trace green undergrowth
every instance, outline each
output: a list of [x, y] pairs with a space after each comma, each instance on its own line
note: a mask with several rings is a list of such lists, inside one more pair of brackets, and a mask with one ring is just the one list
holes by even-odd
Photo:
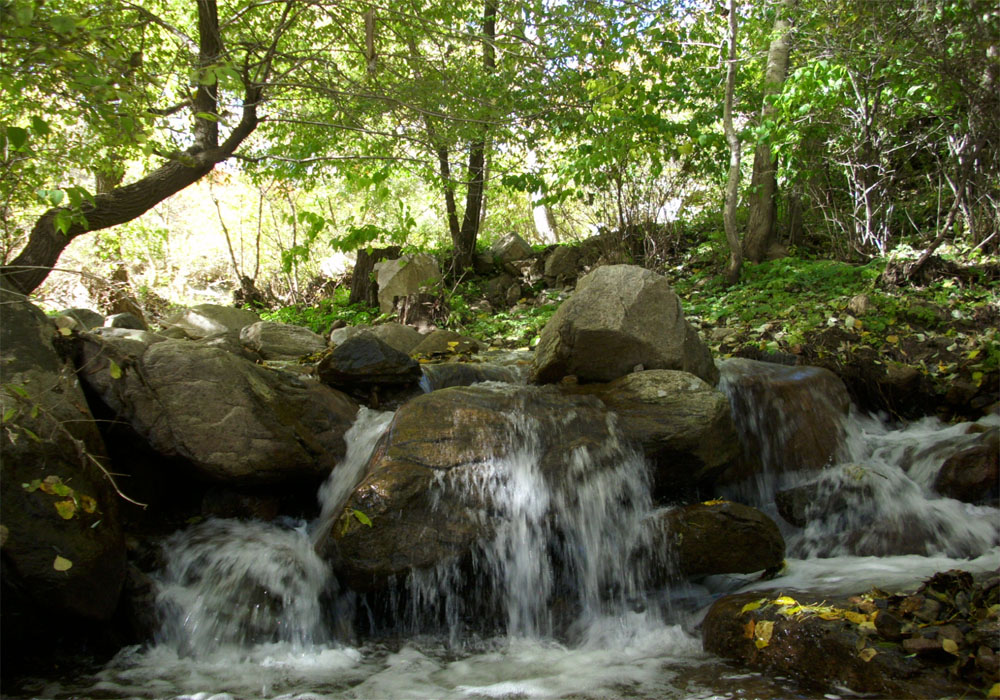
[[265, 320], [305, 327], [321, 335], [328, 333], [334, 322], [342, 321], [348, 325], [363, 325], [370, 324], [382, 318], [378, 310], [362, 304], [349, 305], [347, 301], [350, 293], [347, 288], [339, 288], [335, 290], [333, 298], [323, 299], [313, 305], [293, 305], [259, 312], [260, 317]]
[[717, 269], [691, 267], [667, 272], [673, 286], [682, 299], [685, 313], [701, 329], [703, 338], [722, 357], [748, 347], [764, 352], [801, 354], [805, 347], [820, 355], [838, 353], [846, 357], [863, 349], [877, 352], [878, 362], [912, 365], [944, 381], [960, 376], [979, 384], [1000, 366], [1000, 333], [997, 329], [1000, 283], [983, 279], [972, 283], [945, 277], [923, 287], [890, 288], [879, 283], [886, 261], [876, 260], [864, 265], [789, 257], [756, 265], [745, 265], [740, 285], [730, 287], [719, 277]]

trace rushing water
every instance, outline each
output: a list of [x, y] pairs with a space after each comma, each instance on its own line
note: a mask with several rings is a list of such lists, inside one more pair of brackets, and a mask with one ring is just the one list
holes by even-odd
[[[567, 455], [573, 489], [553, 489], [539, 467], [539, 434], [558, 426], [511, 416], [513, 450], [492, 459], [458, 486], [488, 498], [503, 523], [480, 548], [477, 569], [506, 614], [502, 634], [479, 636], [452, 619], [445, 630], [421, 631], [419, 615], [405, 635], [363, 640], [350, 633], [350, 595], [337, 590], [327, 566], [313, 551], [362, 475], [366, 460], [392, 415], [363, 409], [347, 437], [348, 455], [319, 492], [324, 513], [315, 523], [209, 521], [174, 535], [167, 543], [168, 565], [160, 575], [159, 600], [166, 621], [155, 645], [125, 649], [100, 673], [72, 684], [40, 683], [31, 693], [38, 697], [334, 700], [342, 698], [683, 698], [802, 697], [790, 681], [737, 671], [703, 652], [695, 627], [706, 606], [720, 594], [748, 588], [797, 588], [827, 596], [863, 590], [873, 585], [903, 590], [938, 571], [953, 568], [984, 572], [1000, 566], [996, 509], [972, 506], [936, 496], [930, 489], [942, 444], [964, 441], [965, 429], [927, 420], [903, 428], [853, 414], [844, 424], [843, 462], [814, 476], [759, 481], [752, 496], [762, 505], [772, 502], [775, 489], [805, 484], [825, 497], [836, 493], [845, 507], [813, 512], [802, 530], [785, 527], [790, 555], [782, 577], [761, 583], [752, 576], [715, 576], [662, 591], [647, 591], [639, 524], [652, 508], [643, 460], [615, 439], [598, 450]], [[447, 567], [413, 576], [401, 594], [409, 605], [453, 613], [470, 588], [457, 569]], [[868, 557], [869, 553], [915, 529], [914, 553]], [[594, 460], [611, 466], [595, 472]]]

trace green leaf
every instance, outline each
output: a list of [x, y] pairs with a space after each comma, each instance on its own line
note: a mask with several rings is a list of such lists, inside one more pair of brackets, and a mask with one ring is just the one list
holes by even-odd
[[6, 133], [7, 141], [14, 150], [19, 150], [27, 143], [28, 137], [28, 133], [26, 129], [19, 127], [10, 126], [6, 128]]
[[29, 429], [22, 426], [22, 431], [31, 439], [36, 442], [40, 443], [42, 442], [38, 435]]
[[42, 481], [41, 479], [35, 479], [28, 483], [22, 483], [22, 488], [30, 493], [36, 491], [41, 487]]
[[61, 34], [67, 34], [73, 32], [77, 27], [77, 23], [74, 17], [67, 15], [57, 15], [50, 20], [50, 25], [55, 32]]
[[360, 523], [369, 527], [372, 527], [372, 522], [368, 516], [360, 510], [356, 509], [352, 510], [352, 514]]
[[0, 422], [8, 422], [17, 414], [18, 410], [16, 407], [12, 407], [6, 410]]
[[209, 121], [215, 122], [219, 121], [218, 115], [212, 113], [206, 112], [199, 112], [194, 115], [195, 118], [202, 119]]
[[57, 571], [63, 572], [69, 570], [73, 566], [73, 562], [61, 556], [57, 555], [53, 563], [53, 568]]
[[122, 376], [122, 371], [119, 365], [113, 360], [109, 360], [109, 373], [112, 379], [120, 379]]
[[33, 131], [40, 136], [47, 136], [50, 132], [49, 124], [44, 120], [36, 115], [31, 116], [32, 128]]
[[29, 395], [27, 391], [21, 386], [17, 385], [6, 385], [6, 388], [23, 398], [28, 399]]
[[21, 2], [15, 4], [13, 10], [14, 19], [17, 24], [21, 26], [25, 26], [31, 23], [34, 15], [34, 10], [33, 3], [29, 2]]
[[60, 209], [55, 212], [53, 224], [56, 230], [63, 234], [67, 234], [72, 226], [72, 215], [68, 210]]

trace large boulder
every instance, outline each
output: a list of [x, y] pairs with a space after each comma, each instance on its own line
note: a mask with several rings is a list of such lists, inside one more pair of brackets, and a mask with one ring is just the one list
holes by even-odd
[[105, 449], [72, 368], [60, 356], [54, 343], [66, 340], [42, 312], [19, 296], [0, 288], [3, 322], [0, 326], [0, 409], [4, 429], [0, 431], [2, 515], [0, 522], [0, 548], [2, 555], [4, 658], [26, 651], [18, 645], [35, 641], [50, 650], [66, 630], [110, 619], [117, 606], [125, 577], [125, 543], [118, 516], [118, 498], [106, 471]]
[[481, 348], [480, 343], [476, 340], [453, 331], [444, 329], [438, 329], [424, 336], [420, 342], [409, 351], [413, 357], [447, 359], [460, 355], [477, 353]]
[[733, 357], [720, 363], [720, 389], [729, 396], [733, 415], [743, 448], [743, 458], [739, 464], [725, 473], [722, 479], [728, 483], [738, 484], [766, 475], [772, 478], [790, 472], [819, 470], [835, 461], [843, 445], [845, 422], [850, 405], [850, 399], [844, 383], [829, 370], [808, 366], [791, 366]]
[[391, 322], [372, 326], [347, 326], [332, 330], [329, 337], [330, 345], [340, 345], [349, 338], [364, 332], [370, 333], [391, 347], [405, 354], [409, 355], [416, 346], [423, 340], [424, 336], [414, 327], [395, 322]]
[[106, 318], [98, 312], [85, 308], [72, 308], [65, 309], [57, 313], [57, 317], [67, 317], [76, 322], [75, 327], [81, 330], [88, 330], [105, 325]]
[[669, 501], [698, 486], [706, 487], [740, 455], [739, 441], [731, 416], [729, 402], [723, 394], [703, 380], [689, 373], [675, 370], [647, 370], [629, 374], [607, 384], [580, 386], [576, 391], [592, 393], [619, 417], [619, 427], [631, 441], [641, 446], [653, 467], [653, 487], [658, 499]]
[[[534, 485], [519, 495], [548, 503], [584, 491], [586, 483], [600, 472], [619, 468], [621, 452], [611, 454], [618, 442], [603, 406], [593, 397], [563, 395], [555, 388], [482, 386], [448, 388], [420, 396], [401, 406], [373, 454], [362, 479], [342, 507], [335, 507], [334, 512], [348, 514], [341, 524], [330, 529], [340, 573], [354, 590], [381, 590], [412, 573], [464, 559], [476, 544], [489, 538], [504, 517], [495, 489], [516, 476], [504, 470], [516, 468], [504, 460], [514, 460], [521, 475]], [[354, 510], [363, 513], [370, 522], [370, 527], [349, 516]], [[542, 479], [549, 487], [545, 494], [542, 485], [532, 479]]]
[[630, 265], [609, 265], [598, 268], [581, 279], [573, 295], [563, 303], [543, 329], [535, 353], [532, 380], [539, 383], [555, 382], [570, 374], [585, 382], [609, 382], [631, 372], [637, 368], [682, 370], [698, 376], [714, 386], [719, 377], [709, 350], [683, 316], [680, 301], [664, 277], [644, 268]]
[[365, 331], [351, 336], [323, 356], [317, 366], [317, 373], [322, 381], [331, 385], [345, 388], [368, 387], [379, 385], [411, 385], [419, 382], [421, 375], [419, 363], [406, 354], [392, 347], [370, 332]]
[[273, 322], [259, 321], [243, 328], [240, 332], [240, 341], [265, 360], [291, 360], [316, 353], [325, 349], [328, 345], [323, 337], [304, 327]]
[[180, 338], [184, 337], [198, 339], [230, 331], [241, 331], [244, 327], [260, 321], [260, 317], [254, 312], [215, 304], [201, 304], [173, 315], [163, 320], [161, 324], [166, 332]]
[[653, 542], [661, 561], [666, 564], [659, 571], [656, 580], [661, 583], [676, 577], [693, 577], [717, 574], [751, 573], [781, 567], [785, 554], [785, 542], [773, 520], [757, 509], [738, 503], [726, 501], [709, 501], [662, 511], [652, 517]]
[[342, 393], [314, 381], [262, 367], [222, 349], [130, 331], [134, 336], [87, 335], [83, 346], [81, 376], [85, 383], [118, 418], [127, 422], [161, 456], [181, 458], [210, 480], [244, 484], [265, 483], [291, 479], [315, 479], [326, 475], [345, 454], [344, 432], [350, 427], [358, 406]]
[[423, 253], [405, 255], [400, 258], [376, 263], [374, 267], [377, 281], [379, 306], [382, 313], [389, 313], [393, 311], [396, 298], [414, 295], [442, 280], [440, 270], [436, 260], [431, 255]]

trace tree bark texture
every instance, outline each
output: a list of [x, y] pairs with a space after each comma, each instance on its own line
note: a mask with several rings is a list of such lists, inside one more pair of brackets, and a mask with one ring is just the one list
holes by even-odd
[[357, 251], [356, 263], [352, 274], [350, 290], [349, 304], [363, 303], [371, 307], [378, 306], [378, 286], [373, 277], [375, 263], [385, 260], [398, 258], [401, 254], [401, 247], [397, 246], [383, 248], [368, 249], [362, 248]]
[[[745, 257], [754, 262], [761, 262], [775, 239], [777, 205], [776, 159], [768, 142], [764, 140], [758, 143], [755, 150], [749, 197], [749, 215], [743, 250]], [[773, 117], [775, 110], [768, 99], [781, 91], [788, 69], [792, 27], [790, 18], [798, 0], [781, 0], [773, 28], [773, 36], [768, 52], [764, 84], [764, 102], [761, 113], [762, 123]]]

